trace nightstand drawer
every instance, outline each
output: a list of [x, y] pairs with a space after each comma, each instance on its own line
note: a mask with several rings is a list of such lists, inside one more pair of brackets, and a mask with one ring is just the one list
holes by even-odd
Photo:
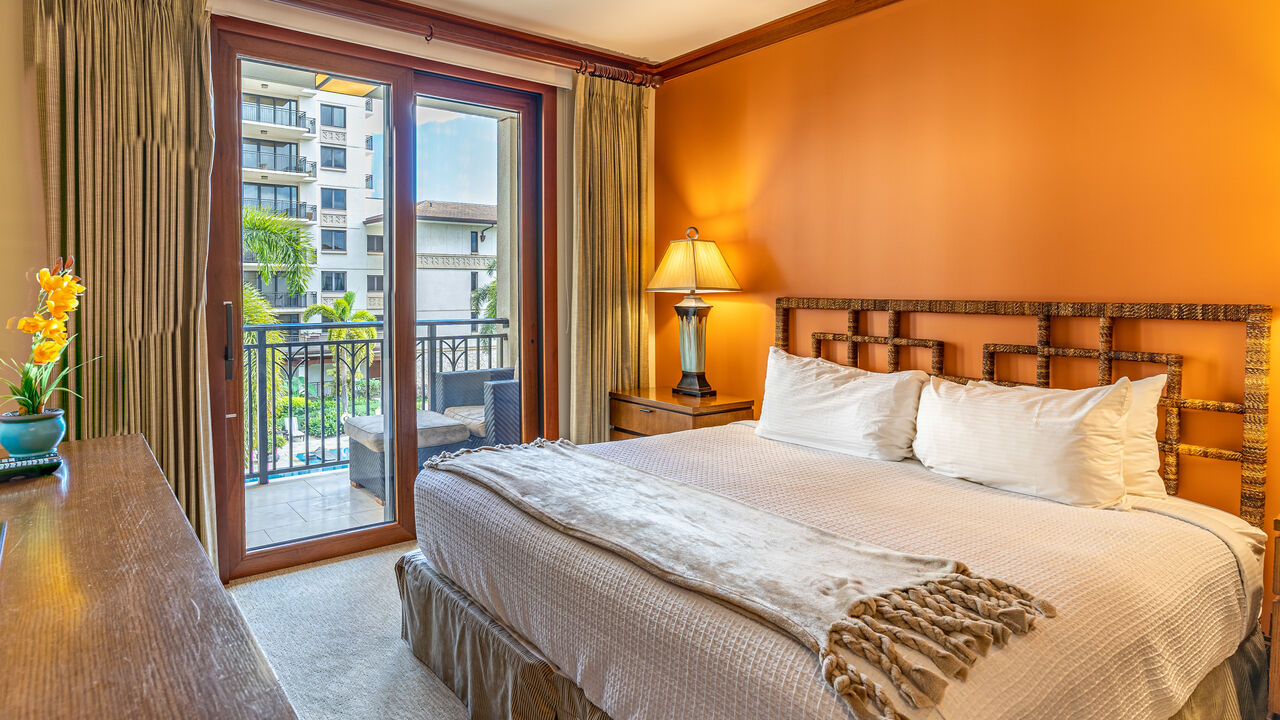
[[694, 425], [692, 416], [615, 399], [610, 399], [610, 425], [620, 430], [641, 435], [653, 435], [692, 429]]

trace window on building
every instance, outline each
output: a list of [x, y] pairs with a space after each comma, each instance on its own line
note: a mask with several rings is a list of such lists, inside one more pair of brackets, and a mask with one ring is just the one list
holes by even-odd
[[321, 167], [325, 168], [345, 170], [347, 159], [345, 148], [337, 147], [321, 146]]
[[474, 294], [477, 290], [479, 286], [479, 273], [473, 270], [470, 274], [470, 289], [472, 293], [473, 300], [471, 304], [470, 317], [475, 318], [479, 315], [477, 306], [474, 300]]
[[321, 120], [321, 125], [340, 128], [346, 128], [346, 108], [341, 106], [327, 105], [323, 104], [320, 106]]
[[346, 190], [335, 188], [321, 188], [321, 206], [323, 209], [336, 210], [347, 210], [346, 197]]
[[322, 291], [327, 292], [346, 292], [346, 271], [324, 271], [321, 273], [322, 287]]
[[384, 252], [384, 236], [379, 234], [380, 235], [367, 235], [367, 252], [372, 253], [380, 253]]
[[471, 244], [471, 248], [470, 252], [473, 254], [478, 254], [479, 248], [479, 231], [471, 231], [470, 236]]
[[304, 116], [297, 112], [296, 100], [245, 93], [242, 96], [242, 119], [247, 121], [296, 126], [302, 125]]
[[322, 229], [321, 234], [321, 249], [329, 251], [340, 251], [345, 252], [347, 249], [347, 241], [346, 230], [326, 229]]
[[371, 274], [367, 276], [367, 292], [384, 292], [384, 276], [380, 274], [377, 275]]

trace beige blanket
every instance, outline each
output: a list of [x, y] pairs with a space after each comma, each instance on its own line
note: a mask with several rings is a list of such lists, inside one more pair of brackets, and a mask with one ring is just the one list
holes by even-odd
[[1029, 632], [1037, 614], [1053, 617], [1053, 607], [1018, 588], [996, 580], [973, 577], [960, 562], [899, 553], [813, 528], [700, 488], [648, 474], [577, 449], [571, 443], [540, 441], [524, 446], [463, 451], [434, 458], [426, 466], [457, 475], [491, 490], [523, 511], [558, 530], [617, 553], [664, 580], [712, 598], [792, 636], [818, 655], [826, 681], [859, 718], [900, 718], [887, 691], [857, 670], [855, 655], [883, 670], [906, 702], [921, 708], [940, 701], [947, 683], [942, 675], [964, 679], [968, 667], [993, 644], [1001, 647], [1012, 634]]

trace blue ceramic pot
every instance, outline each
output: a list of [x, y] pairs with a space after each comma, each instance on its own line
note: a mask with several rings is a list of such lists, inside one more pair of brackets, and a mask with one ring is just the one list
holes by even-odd
[[50, 409], [42, 413], [33, 415], [21, 415], [14, 413], [0, 414], [0, 444], [14, 459], [44, 454], [53, 451], [64, 437], [66, 430], [63, 409]]

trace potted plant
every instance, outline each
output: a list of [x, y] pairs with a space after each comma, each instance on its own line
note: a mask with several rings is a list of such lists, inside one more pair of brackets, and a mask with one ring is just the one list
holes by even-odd
[[[40, 269], [37, 278], [40, 286], [38, 303], [33, 314], [16, 320], [16, 330], [32, 335], [32, 350], [25, 362], [6, 359], [3, 364], [17, 374], [17, 381], [6, 381], [10, 394], [0, 396], [4, 400], [13, 400], [18, 410], [0, 414], [0, 444], [14, 458], [35, 456], [51, 452], [65, 436], [66, 426], [62, 408], [45, 408], [54, 392], [61, 391], [76, 394], [61, 385], [73, 368], [67, 367], [55, 373], [68, 343], [67, 328], [69, 316], [79, 305], [78, 297], [85, 291], [81, 278], [72, 273], [73, 258], [64, 264], [60, 258], [52, 269]], [[15, 327], [12, 319], [8, 326]]]

